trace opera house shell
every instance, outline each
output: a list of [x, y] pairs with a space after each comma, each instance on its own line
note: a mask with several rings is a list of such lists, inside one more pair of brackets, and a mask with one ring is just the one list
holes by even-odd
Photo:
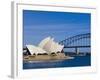
[[35, 45], [26, 45], [26, 46], [31, 54], [39, 54], [48, 53], [42, 49], [42, 48], [34, 46]]
[[54, 38], [48, 37], [44, 39], [39, 43], [39, 45], [38, 46], [30, 45], [26, 45], [26, 46], [32, 55], [33, 54], [42, 54], [46, 53], [49, 54], [55, 52], [53, 53], [61, 52], [64, 46], [65, 45], [61, 45], [54, 41]]

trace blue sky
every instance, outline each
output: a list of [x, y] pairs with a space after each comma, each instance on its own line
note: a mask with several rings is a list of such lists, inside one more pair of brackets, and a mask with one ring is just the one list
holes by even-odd
[[49, 36], [54, 37], [57, 42], [64, 40], [64, 39], [78, 34], [89, 33], [90, 31], [91, 21], [90, 23], [91, 14], [87, 13], [76, 13], [72, 12], [74, 13], [66, 12], [58, 12], [42, 11], [35, 11], [27, 10], [23, 10], [23, 39], [24, 47], [27, 43], [28, 44], [38, 45], [41, 40]]

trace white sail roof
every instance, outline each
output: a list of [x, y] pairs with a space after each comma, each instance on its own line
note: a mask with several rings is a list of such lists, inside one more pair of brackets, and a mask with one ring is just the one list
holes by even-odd
[[56, 43], [52, 37], [44, 46], [43, 49], [48, 52], [50, 53], [55, 52], [55, 53], [59, 51], [60, 52], [61, 52], [64, 46], [57, 43], [57, 41]]
[[44, 39], [39, 43], [39, 45], [38, 46], [42, 48], [44, 47], [47, 42], [52, 38], [48, 37]]
[[51, 49], [50, 47], [51, 52], [56, 52], [54, 53], [61, 52], [64, 46], [59, 44], [58, 43], [53, 41], [51, 45]]
[[43, 39], [37, 47], [33, 45], [26, 45], [26, 46], [30, 52], [32, 54], [36, 53], [34, 54], [42, 53], [40, 54], [45, 53], [49, 53], [56, 52], [54, 53], [61, 52], [64, 46], [65, 45], [61, 45], [54, 41], [54, 38], [46, 37], [48, 38]]
[[51, 53], [51, 50], [53, 39], [51, 39], [44, 45], [43, 49], [49, 53]]
[[26, 46], [30, 52], [32, 54], [36, 53], [35, 54], [41, 53], [42, 54], [47, 52], [42, 49], [42, 48], [34, 46], [35, 45], [26, 45]]
[[56, 52], [61, 52], [64, 46], [65, 45], [61, 45], [57, 43], [56, 42], [56, 46], [55, 49], [56, 47]]

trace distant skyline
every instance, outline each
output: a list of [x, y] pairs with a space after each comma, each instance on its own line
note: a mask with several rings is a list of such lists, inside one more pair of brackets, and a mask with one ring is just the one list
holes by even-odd
[[79, 34], [88, 33], [90, 32], [91, 20], [91, 14], [89, 13], [79, 13], [71, 12], [73, 13], [69, 12], [59, 12], [43, 11], [39, 11], [27, 10], [23, 10], [23, 45], [29, 44], [38, 45], [41, 40], [49, 36], [54, 37], [55, 41], [59, 42], [60, 41], [64, 40], [66, 38]]

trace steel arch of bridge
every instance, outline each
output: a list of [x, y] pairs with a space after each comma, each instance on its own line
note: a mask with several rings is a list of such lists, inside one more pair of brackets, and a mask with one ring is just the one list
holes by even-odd
[[[91, 47], [91, 42], [90, 44], [91, 40], [90, 42], [91, 36], [91, 34], [89, 33], [84, 33], [86, 34], [81, 34], [73, 36], [59, 42], [59, 44], [65, 45], [64, 46], [64, 48], [75, 48], [77, 54], [77, 49], [80, 48], [84, 48]], [[81, 43], [79, 44], [74, 44], [76, 43]], [[89, 41], [89, 42], [88, 43], [88, 41]]]

